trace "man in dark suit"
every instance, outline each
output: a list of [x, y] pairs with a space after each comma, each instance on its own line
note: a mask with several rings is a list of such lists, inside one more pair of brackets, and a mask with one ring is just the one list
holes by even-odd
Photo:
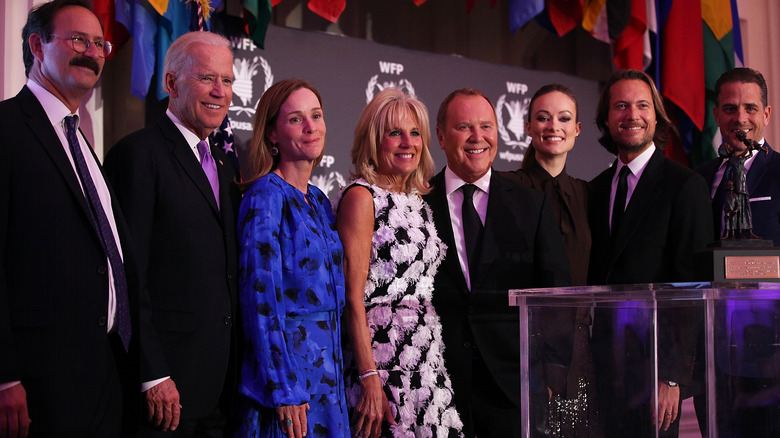
[[[778, 385], [777, 374], [772, 366], [767, 367], [778, 353], [778, 308], [774, 303], [734, 300], [723, 303], [730, 318], [717, 325], [716, 336], [727, 340], [733, 352], [756, 352], [742, 355], [739, 361], [718, 361], [716, 380], [719, 396], [717, 402], [718, 436], [771, 436], [776, 433], [779, 422], [780, 406], [776, 399], [760, 396]], [[736, 68], [723, 73], [716, 83], [713, 112], [724, 142], [720, 149], [733, 156], [732, 160], [741, 160], [747, 173], [746, 178], [754, 234], [761, 238], [773, 241], [774, 246], [780, 246], [780, 155], [771, 148], [761, 132], [768, 125], [772, 107], [768, 105], [766, 81], [761, 73], [749, 68]], [[703, 164], [696, 169], [707, 181], [713, 201], [714, 240], [719, 240], [724, 233], [723, 199], [717, 195], [723, 180], [729, 158], [718, 157]], [[706, 399], [696, 396], [695, 402], [701, 428], [705, 430]], [[739, 131], [744, 132], [748, 140], [758, 143], [763, 148], [752, 151], [752, 156], [745, 158], [748, 147], [736, 136]], [[748, 403], [739, 400], [756, 400]]]
[[[694, 272], [693, 253], [705, 247], [711, 236], [710, 201], [705, 183], [696, 173], [664, 157], [660, 149], [670, 122], [665, 112], [661, 98], [652, 81], [646, 74], [635, 70], [621, 70], [614, 73], [603, 89], [598, 105], [596, 123], [602, 134], [600, 141], [605, 148], [618, 157], [612, 166], [593, 179], [590, 218], [593, 242], [589, 278], [590, 284], [619, 284], [698, 281]], [[646, 385], [651, 373], [644, 373], [626, 363], [627, 377], [636, 372], [633, 388], [631, 377], [619, 382], [613, 363], [613, 341], [626, 332], [636, 336], [633, 344], [626, 334], [626, 358], [631, 358], [631, 348], [645, 348], [635, 358], [648, 358], [651, 353], [644, 341], [648, 332], [639, 325], [629, 323], [618, 331], [613, 327], [622, 319], [606, 309], [596, 309], [592, 341], [604, 421], [607, 436], [654, 436], [652, 409]], [[659, 368], [658, 403], [659, 419], [656, 423], [662, 433], [676, 435], [679, 426], [680, 386], [688, 387], [695, 355], [696, 309], [682, 308], [658, 312]], [[648, 395], [642, 404], [632, 403], [638, 395]]]
[[[457, 406], [467, 437], [520, 437], [520, 381], [519, 322], [517, 309], [508, 305], [508, 289], [519, 288], [564, 286], [569, 284], [569, 268], [561, 237], [542, 193], [527, 189], [491, 170], [497, 150], [497, 123], [494, 109], [488, 98], [479, 91], [467, 88], [454, 91], [441, 104], [437, 118], [437, 138], [447, 157], [447, 167], [431, 180], [433, 190], [425, 198], [433, 210], [435, 224], [441, 238], [447, 245], [447, 255], [434, 280], [433, 302], [441, 320], [445, 362], [450, 373]], [[464, 196], [471, 196], [471, 202], [464, 202]]]
[[237, 171], [221, 150], [208, 144], [208, 136], [225, 118], [232, 96], [233, 71], [230, 44], [224, 37], [208, 32], [192, 32], [182, 36], [171, 45], [165, 57], [163, 85], [170, 98], [166, 115], [157, 123], [123, 138], [107, 154], [105, 166], [127, 218], [139, 263], [141, 299], [141, 380], [150, 424], [141, 428], [142, 436], [174, 431], [174, 436], [222, 436], [226, 412], [233, 395], [237, 348], [237, 255], [236, 214], [240, 196], [235, 181]]
[[[762, 134], [763, 128], [768, 125], [772, 107], [767, 103], [767, 85], [761, 72], [748, 68], [735, 68], [723, 74], [715, 84], [716, 103], [713, 109], [714, 116], [723, 138], [725, 150], [737, 156], [744, 156], [747, 151], [746, 145], [735, 134], [740, 131], [745, 132], [748, 139], [759, 143], [765, 150], [754, 150], [751, 157], [743, 161], [747, 173], [747, 186], [752, 214], [753, 232], [761, 238], [774, 241], [774, 246], [780, 246], [780, 156], [769, 146]], [[696, 169], [707, 181], [712, 198], [716, 200], [716, 194], [725, 172], [727, 159], [717, 158], [703, 164]], [[713, 203], [715, 240], [719, 240], [722, 234], [723, 214], [722, 201]]]
[[119, 436], [122, 413], [121, 370], [127, 366], [131, 327], [126, 275], [123, 259], [128, 260], [130, 250], [118, 204], [90, 145], [78, 129], [79, 104], [97, 82], [111, 47], [104, 39], [100, 21], [84, 2], [58, 0], [32, 9], [23, 31], [24, 63], [28, 81], [18, 95], [0, 103], [0, 128], [4, 134], [0, 144], [0, 325], [0, 437], [56, 437]]

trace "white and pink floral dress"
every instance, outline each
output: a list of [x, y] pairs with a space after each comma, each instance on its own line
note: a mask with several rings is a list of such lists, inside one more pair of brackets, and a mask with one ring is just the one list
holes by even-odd
[[[445, 255], [446, 246], [437, 235], [430, 208], [417, 193], [399, 193], [386, 190], [358, 178], [342, 191], [339, 198], [354, 185], [365, 186], [373, 194], [375, 218], [369, 271], [365, 290], [364, 301], [371, 338], [374, 359], [395, 419], [398, 426], [383, 425], [383, 437], [462, 437], [462, 423], [455, 408], [451, 383], [444, 362], [440, 320], [431, 302], [434, 276]], [[360, 387], [350, 347], [345, 347], [346, 376], [345, 381], [348, 408], [354, 409], [360, 398]]]

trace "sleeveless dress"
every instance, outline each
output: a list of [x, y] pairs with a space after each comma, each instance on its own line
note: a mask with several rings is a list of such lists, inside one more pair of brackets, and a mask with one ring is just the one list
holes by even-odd
[[246, 344], [241, 371], [239, 406], [240, 425], [234, 437], [262, 437], [285, 438], [274, 409], [282, 405], [309, 404], [307, 437], [349, 438], [349, 422], [344, 394], [341, 337], [341, 315], [346, 302], [342, 266], [343, 251], [329, 200], [317, 187], [309, 185], [306, 195], [272, 172], [257, 180], [245, 194], [240, 205], [238, 224], [240, 248], [240, 300]]
[[[383, 422], [382, 437], [418, 437], [433, 438], [462, 436], [462, 423], [455, 408], [452, 387], [444, 362], [440, 320], [431, 303], [434, 276], [445, 255], [446, 246], [439, 238], [435, 229], [430, 208], [416, 192], [409, 194], [392, 192], [358, 179], [341, 192], [339, 199], [356, 184], [365, 187], [373, 194], [375, 217], [370, 263], [364, 298], [375, 363], [397, 426]], [[345, 380], [347, 404], [353, 411], [360, 399], [361, 391], [351, 347], [345, 346], [346, 376]]]

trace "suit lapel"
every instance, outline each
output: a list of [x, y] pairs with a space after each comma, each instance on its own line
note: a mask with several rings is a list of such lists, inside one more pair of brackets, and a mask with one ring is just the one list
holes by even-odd
[[617, 160], [609, 169], [591, 182], [592, 188], [592, 198], [591, 217], [590, 222], [592, 227], [593, 241], [607, 242], [611, 247], [611, 235], [609, 225], [610, 200], [611, 182], [617, 167]]
[[[166, 115], [160, 122], [160, 127], [169, 144], [172, 153], [180, 165], [191, 179], [204, 198], [209, 204], [217, 217], [221, 218], [210, 184], [201, 166], [190, 147], [174, 123]], [[220, 182], [223, 179], [222, 174], [219, 170], [221, 167], [218, 162], [218, 173], [220, 176]], [[223, 189], [220, 186], [220, 195]]]
[[443, 170], [432, 179], [433, 191], [425, 197], [431, 208], [437, 232], [440, 238], [447, 246], [447, 250], [445, 258], [440, 269], [447, 272], [456, 282], [461, 292], [465, 294], [468, 290], [463, 272], [460, 265], [456, 248], [447, 198], [446, 193], [446, 187], [444, 177], [444, 172]]
[[41, 146], [48, 154], [62, 176], [87, 218], [91, 216], [90, 210], [75, 171], [67, 155], [59, 138], [49, 122], [49, 118], [32, 92], [25, 85], [18, 95], [21, 106], [26, 116], [26, 124], [29, 130], [35, 137]]
[[663, 179], [663, 173], [662, 169], [665, 158], [657, 148], [644, 170], [632, 194], [625, 211], [620, 228], [613, 240], [613, 249], [612, 254], [614, 259], [620, 254], [636, 232], [640, 232], [639, 228], [642, 217], [652, 210], [656, 198], [662, 194], [658, 189]]
[[496, 171], [491, 173], [490, 190], [484, 228], [483, 236], [480, 248], [479, 259], [479, 269], [471, 273], [471, 277], [472, 289], [479, 287], [488, 276], [489, 272], [484, 269], [491, 267], [498, 254], [498, 249], [495, 243], [501, 237], [495, 234], [501, 232], [501, 224], [504, 218], [499, 214], [495, 214], [496, 210], [506, 209], [508, 205], [505, 200], [512, 198], [511, 189], [503, 184]]
[[772, 160], [772, 156], [775, 152], [769, 147], [768, 143], [763, 143], [767, 148], [767, 154], [760, 150], [753, 152], [757, 154], [747, 174], [747, 187], [749, 195], [755, 191], [763, 179], [769, 167], [768, 164]]

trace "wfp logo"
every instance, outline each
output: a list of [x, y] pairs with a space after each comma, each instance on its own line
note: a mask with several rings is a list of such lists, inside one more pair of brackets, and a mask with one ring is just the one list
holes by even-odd
[[[340, 189], [346, 185], [346, 180], [341, 173], [332, 170], [331, 172], [322, 174], [312, 175], [309, 183], [319, 188], [327, 197], [331, 198], [331, 195], [336, 195]], [[320, 167], [322, 167], [321, 163]]]
[[[381, 91], [386, 88], [397, 88], [402, 91], [411, 96], [415, 95], [414, 87], [409, 80], [405, 79], [391, 80], [380, 82], [379, 79], [379, 75], [374, 75], [369, 79], [367, 88], [366, 89], [366, 103], [370, 102], [373, 98], [376, 92]], [[381, 74], [387, 74], [399, 76], [404, 70], [403, 64], [383, 61], [379, 61], [379, 66]]]
[[[529, 108], [530, 98], [522, 96], [527, 92], [528, 88], [526, 84], [507, 82], [507, 89], [508, 93], [501, 95], [497, 101], [496, 108], [496, 114], [499, 134], [504, 143], [512, 148], [513, 150], [519, 148], [521, 153], [525, 151], [530, 143], [531, 139], [525, 132], [525, 124]], [[508, 94], [517, 94], [521, 95], [518, 100], [507, 98]]]
[[[250, 119], [255, 113], [255, 109], [260, 97], [273, 83], [273, 75], [269, 63], [263, 58], [259, 56], [255, 56], [252, 58], [235, 58], [233, 66], [234, 80], [232, 88], [234, 97], [240, 99], [240, 104], [231, 103], [229, 111], [239, 116], [244, 112]], [[262, 69], [264, 80], [262, 88], [258, 90], [255, 89], [255, 77], [259, 72]]]

